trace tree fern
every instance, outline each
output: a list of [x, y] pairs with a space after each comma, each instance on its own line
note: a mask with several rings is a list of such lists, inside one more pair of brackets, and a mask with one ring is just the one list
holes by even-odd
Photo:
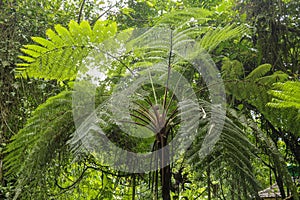
[[[22, 50], [25, 55], [20, 57], [26, 62], [19, 64], [17, 71], [18, 76], [52, 79], [60, 81], [74, 80], [79, 70], [87, 63], [82, 63], [88, 59], [88, 55], [98, 55], [97, 59], [103, 58], [106, 69], [116, 69], [116, 66], [121, 66], [134, 74], [139, 73], [141, 67], [133, 68], [139, 66], [148, 67], [145, 63], [156, 64], [161, 62], [172, 70], [182, 72], [193, 71], [191, 64], [212, 64], [204, 50], [211, 51], [221, 42], [243, 33], [246, 29], [242, 26], [229, 25], [223, 28], [212, 29], [208, 30], [199, 26], [172, 26], [168, 23], [163, 23], [145, 32], [139, 37], [125, 45], [126, 49], [122, 53], [126, 53], [134, 58], [128, 63], [122, 62], [122, 56], [108, 55], [109, 51], [117, 52], [118, 48], [113, 48], [118, 39], [125, 41], [136, 32], [126, 31], [122, 32], [116, 36], [116, 40], [107, 40], [116, 35], [116, 23], [98, 21], [92, 29], [86, 21], [79, 24], [71, 20], [69, 24], [69, 30], [59, 25], [55, 25], [55, 31], [51, 30], [46, 31], [48, 39], [33, 37], [37, 45], [26, 45]], [[56, 96], [51, 98], [44, 104], [39, 107], [25, 126], [13, 139], [7, 150], [9, 155], [6, 159], [9, 174], [16, 173], [20, 175], [19, 188], [27, 184], [31, 187], [30, 176], [39, 177], [53, 159], [56, 152], [61, 151], [70, 137], [71, 132], [75, 131], [72, 117], [71, 92], [66, 91]], [[165, 87], [158, 98], [164, 106], [173, 103], [187, 103], [186, 101], [180, 102], [173, 100], [172, 96]], [[207, 75], [207, 81], [214, 80], [218, 73], [211, 68], [202, 69], [202, 75]], [[187, 120], [188, 126], [183, 127], [183, 133], [188, 133], [193, 126], [198, 124]], [[89, 131], [81, 132], [79, 145], [84, 144], [84, 137], [88, 137]], [[169, 115], [170, 119], [169, 126], [174, 122], [172, 126], [177, 127], [175, 120], [176, 116]], [[191, 16], [189, 12], [179, 14], [185, 19]], [[186, 64], [186, 60], [196, 59], [195, 63]], [[195, 52], [188, 50], [191, 45], [197, 48]], [[228, 148], [228, 152], [234, 152], [235, 148]], [[201, 114], [204, 110], [200, 109], [194, 111]], [[211, 95], [213, 101], [220, 97]], [[235, 141], [227, 139], [226, 145]], [[216, 82], [210, 82], [218, 90]], [[164, 20], [168, 21], [172, 18], [167, 16]], [[108, 130], [113, 130], [114, 126], [109, 126]], [[103, 87], [107, 91], [113, 88]], [[176, 108], [175, 104], [168, 108]], [[89, 109], [85, 114], [91, 114]], [[214, 136], [214, 130], [209, 132]], [[21, 168], [17, 167], [22, 161]], [[161, 76], [167, 80], [168, 76]], [[133, 63], [134, 66], [126, 66]], [[245, 167], [245, 171], [250, 170]], [[37, 183], [32, 180], [32, 184]], [[56, 143], [57, 139], [61, 142]]]
[[[161, 70], [169, 66], [171, 71], [189, 71], [188, 65], [183, 64], [183, 60], [199, 59], [205, 62], [205, 55], [204, 50], [213, 50], [220, 42], [238, 35], [246, 29], [239, 26], [235, 29], [232, 25], [227, 27], [209, 31], [206, 36], [199, 36], [199, 40], [195, 42], [191, 39], [197, 31], [202, 32], [201, 28], [191, 28], [193, 34], [189, 36], [188, 32], [189, 28], [184, 29], [183, 27], [173, 29], [160, 25], [146, 31], [139, 37], [129, 43], [129, 47], [134, 47], [133, 52], [137, 61], [134, 65], [137, 74], [142, 75], [147, 75], [142, 69], [146, 67], [149, 68], [149, 74], [152, 73], [150, 66], [160, 63], [158, 66]], [[234, 166], [239, 159], [242, 163], [245, 162], [241, 168], [241, 175], [240, 179], [245, 180], [241, 178], [247, 176], [253, 192], [256, 184], [253, 174], [250, 173], [251, 169], [249, 158], [244, 157], [240, 159], [236, 155], [236, 151], [239, 150], [239, 155], [243, 155], [242, 151], [247, 151], [248, 149], [241, 148], [243, 143], [249, 144], [245, 138], [240, 135], [231, 133], [228, 128], [227, 137], [224, 136], [223, 146], [227, 148], [228, 155], [224, 155], [223, 160], [231, 154], [231, 158], [227, 161]], [[92, 152], [102, 152], [105, 148], [107, 151], [106, 140], [102, 139], [104, 134], [102, 130], [93, 126], [87, 126], [84, 123], [75, 134], [73, 143], [75, 143], [77, 148], [87, 148]], [[168, 104], [178, 104], [179, 108], [189, 108], [188, 111], [193, 111], [197, 114], [187, 115], [188, 119], [203, 112], [200, 108], [199, 110], [194, 106], [189, 106], [189, 101], [173, 101], [171, 96], [166, 96], [166, 93], [159, 92], [160, 96], [150, 96], [147, 102], [151, 105], [161, 104], [164, 106], [163, 100], [171, 101]], [[201, 148], [202, 159], [212, 151], [208, 149], [213, 147], [218, 138], [218, 131], [220, 131], [220, 126], [216, 124], [220, 123], [222, 114], [217, 113], [212, 114], [220, 117], [219, 121], [215, 121], [211, 125], [207, 132], [208, 137]], [[123, 163], [124, 159], [128, 159], [125, 154], [121, 153], [118, 149], [110, 149], [117, 155], [114, 159], [110, 159], [109, 154], [98, 157], [101, 160], [109, 159], [110, 164], [117, 163]], [[146, 114], [139, 115], [131, 114], [131, 116], [139, 119], [135, 124], [143, 126], [142, 122], [148, 122], [155, 127], [155, 122], [151, 122], [150, 114], [147, 110], [152, 106], [141, 109], [149, 116], [142, 119]], [[198, 126], [198, 122], [189, 121], [188, 126], [181, 126], [182, 132], [175, 132], [184, 136], [189, 137], [191, 129]], [[129, 94], [124, 92], [123, 96], [119, 94], [126, 90], [127, 87], [119, 89], [117, 93], [116, 103], [110, 103], [114, 107], [121, 104], [123, 100], [127, 98]], [[202, 67], [202, 76], [217, 76], [216, 72], [209, 68]], [[127, 108], [126, 106], [121, 106], [117, 108], [121, 115], [125, 113]], [[91, 117], [87, 119], [89, 123], [93, 125], [98, 122], [93, 119], [94, 113], [91, 113]], [[198, 47], [193, 53], [188, 49], [189, 45]], [[165, 74], [159, 76], [161, 80], [169, 80]], [[101, 113], [107, 116], [111, 111], [104, 112], [98, 111], [96, 113]], [[135, 164], [136, 170], [140, 170], [138, 164]], [[177, 117], [187, 114], [182, 112]], [[121, 86], [129, 86], [126, 82]], [[210, 108], [205, 107], [207, 113]], [[127, 118], [120, 121], [127, 122]], [[199, 65], [198, 61], [192, 64]], [[132, 105], [134, 111], [136, 105]], [[155, 84], [160, 84], [156, 80]], [[138, 93], [135, 98], [140, 96]], [[213, 95], [212, 99], [217, 98]], [[125, 108], [124, 113], [121, 109]], [[177, 84], [181, 83], [179, 79]], [[106, 117], [97, 117], [103, 119]], [[215, 131], [213, 126], [217, 127]], [[240, 144], [235, 147], [236, 143]], [[153, 70], [153, 74], [157, 71]], [[177, 128], [175, 124], [173, 128]], [[143, 161], [151, 161], [146, 159]], [[158, 89], [153, 91], [158, 92]], [[102, 145], [99, 145], [100, 140]], [[159, 184], [155, 183], [156, 187]], [[238, 138], [238, 142], [235, 140]]]

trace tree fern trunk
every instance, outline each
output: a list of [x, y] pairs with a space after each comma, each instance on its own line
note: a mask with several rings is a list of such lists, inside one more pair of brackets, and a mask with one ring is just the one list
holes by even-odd
[[170, 188], [171, 174], [170, 165], [167, 166], [161, 169], [161, 173], [162, 187], [162, 196], [163, 200], [168, 200], [172, 199], [170, 197]]
[[[170, 165], [166, 165], [168, 166], [162, 167], [161, 167], [160, 171], [161, 178], [162, 192], [162, 196], [163, 200], [170, 200], [171, 182], [171, 170]], [[167, 138], [166, 138], [163, 136], [167, 134], [159, 134], [162, 136], [158, 138], [160, 139], [160, 140], [158, 144], [159, 149], [161, 149], [162, 150], [160, 156], [160, 158], [161, 166], [164, 166], [165, 163], [169, 163], [169, 153], [170, 155], [169, 149], [170, 148], [166, 147], [167, 143]], [[161, 133], [165, 132], [162, 129]]]

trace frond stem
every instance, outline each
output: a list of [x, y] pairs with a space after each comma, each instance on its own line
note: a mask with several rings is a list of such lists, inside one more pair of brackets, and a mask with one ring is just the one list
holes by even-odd
[[168, 91], [169, 80], [171, 71], [171, 60], [173, 52], [172, 50], [173, 44], [173, 33], [171, 30], [170, 37], [170, 49], [168, 61], [168, 72], [167, 77], [165, 90], [163, 104], [163, 108], [165, 109], [167, 99]]

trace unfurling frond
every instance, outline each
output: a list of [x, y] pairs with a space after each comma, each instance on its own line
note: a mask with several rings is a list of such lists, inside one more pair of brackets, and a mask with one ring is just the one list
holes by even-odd
[[69, 24], [69, 29], [64, 28], [59, 24], [55, 26], [55, 30], [48, 29], [46, 33], [48, 40], [40, 37], [32, 37], [32, 40], [38, 44], [30, 45], [26, 45], [21, 50], [26, 56], [18, 56], [26, 62], [17, 64], [20, 67], [16, 69], [16, 76], [41, 78], [48, 79], [54, 79], [59, 81], [70, 80], [75, 80], [78, 69], [82, 61], [88, 54], [90, 50], [95, 48], [95, 46], [100, 44], [105, 40], [115, 35], [117, 30], [116, 23], [109, 23], [106, 21], [97, 21], [92, 29], [87, 21], [83, 21], [79, 24], [72, 20]]

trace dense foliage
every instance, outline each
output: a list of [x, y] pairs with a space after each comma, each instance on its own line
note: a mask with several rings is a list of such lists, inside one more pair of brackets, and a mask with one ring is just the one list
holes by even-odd
[[[181, 1], [130, 0], [113, 2], [105, 1], [18, 1], [0, 0], [1, 11], [0, 18], [1, 41], [0, 56], [1, 117], [0, 142], [0, 199], [208, 199], [260, 199], [259, 191], [275, 184], [282, 199], [299, 199], [300, 147], [299, 16], [299, 3], [290, 0], [238, 1], [233, 0]], [[144, 159], [152, 167], [153, 171], [140, 171], [141, 164], [130, 158], [131, 152], [138, 153], [151, 152], [153, 157]], [[172, 147], [174, 140], [189, 148], [174, 154]], [[128, 153], [107, 147], [108, 142], [105, 138]], [[116, 168], [116, 163], [124, 163]]]

